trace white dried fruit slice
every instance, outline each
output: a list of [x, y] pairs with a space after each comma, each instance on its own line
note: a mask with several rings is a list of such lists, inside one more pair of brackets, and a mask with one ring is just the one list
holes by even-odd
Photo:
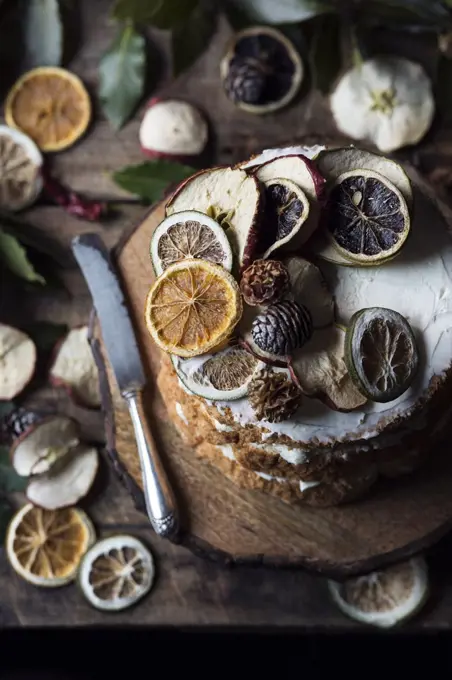
[[18, 474], [26, 477], [36, 474], [47, 473], [51, 467], [79, 444], [79, 428], [76, 422], [68, 417], [54, 415], [39, 421], [33, 424], [20, 436], [13, 443], [10, 454], [13, 467]]
[[204, 355], [190, 359], [185, 359], [172, 355], [172, 362], [178, 376], [184, 387], [192, 394], [214, 401], [230, 401], [242, 398], [246, 396], [249, 384], [256, 373], [263, 367], [263, 363], [256, 359], [253, 355], [241, 348], [234, 346], [213, 354]]
[[33, 585], [44, 587], [60, 587], [74, 580], [80, 563], [81, 558], [95, 539], [95, 530], [89, 517], [80, 508], [72, 507], [56, 510], [46, 510], [34, 506], [30, 503], [21, 508], [13, 517], [8, 528], [5, 543], [8, 560], [18, 575]]
[[315, 162], [321, 174], [325, 177], [327, 181], [332, 183], [343, 173], [361, 168], [369, 170], [375, 171], [387, 178], [391, 183], [397, 187], [404, 197], [409, 207], [412, 207], [413, 195], [410, 179], [402, 166], [393, 160], [376, 153], [351, 146], [344, 148], [332, 148], [321, 151], [315, 160]]
[[98, 371], [88, 340], [88, 326], [73, 329], [59, 342], [55, 351], [55, 357], [50, 372], [50, 380], [53, 386], [64, 386], [77, 403], [92, 408], [98, 408], [101, 402]]
[[297, 256], [293, 256], [283, 261], [289, 273], [290, 281], [290, 292], [289, 296], [299, 303], [308, 308], [311, 314], [314, 329], [324, 328], [332, 324], [334, 319], [334, 299], [319, 268], [307, 260]]
[[306, 395], [319, 399], [331, 408], [335, 410], [347, 412], [362, 407], [368, 399], [357, 389], [349, 373], [344, 359], [345, 349], [345, 334], [342, 328], [334, 325], [326, 329], [316, 331], [309, 342], [298, 352], [293, 356], [293, 367], [301, 388]]
[[203, 259], [222, 266], [229, 271], [232, 271], [233, 257], [232, 250], [224, 230], [214, 219], [200, 212], [192, 210], [172, 214], [164, 219], [156, 229], [151, 240], [150, 251], [155, 274], [159, 276], [170, 265], [187, 258]]
[[166, 211], [168, 215], [187, 210], [195, 210], [208, 215], [227, 215], [227, 234], [240, 267], [245, 268], [250, 265], [255, 255], [259, 231], [259, 226], [263, 204], [260, 187], [256, 179], [240, 169], [222, 168], [215, 168], [202, 171], [194, 175], [181, 184], [172, 197], [168, 201]]
[[342, 583], [328, 581], [329, 589], [334, 601], [344, 614], [359, 622], [382, 628], [389, 628], [402, 623], [415, 615], [421, 608], [427, 600], [429, 590], [428, 571], [425, 561], [421, 556], [388, 568], [361, 576], [351, 578]]
[[146, 546], [138, 539], [129, 535], [114, 535], [97, 542], [85, 555], [80, 565], [77, 580], [80, 587], [88, 602], [97, 609], [103, 611], [118, 611], [123, 610], [135, 604], [149, 592], [154, 581], [155, 569], [152, 555]]
[[21, 393], [31, 380], [35, 370], [37, 355], [36, 348], [31, 338], [21, 331], [5, 324], [0, 324], [0, 400], [11, 400]]
[[23, 133], [6, 125], [0, 125], [0, 206], [4, 209], [14, 211], [20, 210], [30, 205], [36, 200], [42, 189], [43, 184], [41, 172], [43, 161], [42, 155], [33, 140]]
[[266, 199], [265, 206], [265, 224], [262, 237], [260, 240], [259, 249], [264, 249], [263, 259], [267, 258], [277, 250], [292, 250], [297, 249], [298, 245], [306, 240], [303, 234], [305, 225], [309, 222], [310, 204], [304, 192], [294, 182], [280, 178], [264, 182]]
[[399, 252], [409, 234], [410, 228], [410, 221], [407, 204], [401, 192], [388, 180], [377, 172], [363, 169], [357, 169], [341, 174], [336, 180], [328, 198], [326, 218], [326, 233], [334, 246], [344, 258], [356, 263], [375, 263], [384, 262]]
[[[248, 160], [240, 162], [236, 167], [243, 169], [257, 168], [267, 162], [283, 156], [302, 156], [310, 160], [317, 158], [321, 151], [325, 150], [325, 146], [321, 145], [305, 146], [295, 145], [287, 147], [264, 149], [263, 151], [250, 157]], [[312, 164], [311, 167], [314, 173], [315, 165]]]
[[81, 445], [65, 456], [63, 460], [55, 464], [47, 473], [32, 478], [27, 487], [26, 496], [31, 503], [44, 509], [53, 510], [74, 505], [87, 495], [93, 484], [98, 468], [99, 460], [97, 450], [93, 447]]

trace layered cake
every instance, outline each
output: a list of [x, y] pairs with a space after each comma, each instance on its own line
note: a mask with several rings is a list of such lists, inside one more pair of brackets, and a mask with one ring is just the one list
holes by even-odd
[[200, 458], [214, 465], [241, 487], [268, 492], [291, 504], [332, 505], [359, 499], [381, 476], [394, 477], [411, 472], [431, 456], [452, 414], [452, 242], [448, 224], [435, 201], [394, 161], [354, 147], [336, 149], [293, 147], [268, 150], [234, 167], [208, 169], [186, 180], [167, 201], [167, 216], [154, 233], [150, 253], [157, 278], [148, 295], [145, 314], [149, 332], [163, 353], [158, 385], [174, 425]]

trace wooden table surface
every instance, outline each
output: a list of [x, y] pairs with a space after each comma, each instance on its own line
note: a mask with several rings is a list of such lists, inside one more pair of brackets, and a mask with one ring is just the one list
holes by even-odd
[[[197, 557], [184, 549], [157, 538], [105, 462], [97, 495], [88, 509], [102, 537], [110, 532], [127, 531], [142, 537], [153, 550], [157, 564], [157, 579], [152, 593], [134, 609], [114, 615], [102, 614], [90, 608], [74, 585], [52, 591], [37, 589], [18, 578], [9, 567], [2, 549], [0, 553], [0, 627], [33, 626], [81, 626], [97, 624], [120, 625], [204, 625], [297, 627], [312, 630], [352, 630], [358, 626], [342, 616], [331, 602], [323, 579], [301, 571], [280, 571], [263, 568], [225, 568]], [[316, 92], [310, 94], [279, 114], [262, 118], [239, 112], [224, 98], [218, 78], [218, 64], [230, 31], [222, 21], [209, 48], [193, 68], [170, 83], [165, 34], [152, 35], [153, 42], [160, 54], [158, 83], [154, 93], [186, 97], [203, 108], [213, 124], [216, 161], [227, 163], [242, 158], [263, 147], [276, 145], [307, 135], [329, 135], [335, 132], [326, 104]], [[108, 176], [122, 166], [143, 161], [138, 142], [139, 122], [143, 109], [117, 134], [102, 117], [96, 99], [98, 58], [111, 40], [115, 29], [108, 17], [109, 0], [83, 1], [81, 5], [81, 37], [79, 50], [68, 66], [83, 78], [93, 95], [95, 119], [86, 137], [72, 149], [53, 157], [52, 164], [56, 174], [71, 187], [90, 195], [118, 198], [124, 197]], [[91, 306], [88, 291], [73, 262], [60, 271], [67, 290], [37, 290], [26, 295], [14, 290], [0, 301], [1, 320], [21, 325], [31, 318], [74, 325], [86, 322]], [[126, 228], [144, 214], [145, 208], [137, 204], [121, 204], [117, 216], [105, 226], [95, 225], [71, 217], [57, 207], [41, 205], [29, 210], [27, 217], [67, 249], [74, 235], [96, 229], [112, 247]], [[437, 630], [451, 628], [452, 614], [452, 540], [446, 538], [430, 555], [432, 575], [432, 597], [425, 611], [403, 630]], [[72, 415], [81, 422], [85, 438], [103, 443], [102, 414], [83, 410], [71, 404], [63, 392], [44, 387], [30, 397], [30, 403]], [[432, 168], [436, 159], [444, 166], [452, 144], [452, 129], [444, 123], [431, 133], [420, 151]]]

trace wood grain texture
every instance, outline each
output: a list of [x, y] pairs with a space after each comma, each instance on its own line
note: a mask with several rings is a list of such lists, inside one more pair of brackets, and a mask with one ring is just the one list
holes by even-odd
[[[267, 494], [240, 489], [215, 468], [197, 459], [193, 451], [183, 443], [169, 419], [155, 384], [160, 362], [160, 352], [148, 335], [143, 312], [146, 295], [153, 278], [148, 252], [152, 232], [164, 217], [164, 205], [155, 208], [120, 246], [115, 258], [134, 324], [150, 387], [146, 400], [150, 422], [162, 455], [170, 472], [183, 508], [183, 542], [194, 551], [224, 562], [259, 564], [290, 567], [301, 566], [338, 578], [380, 567], [418, 552], [440, 538], [452, 524], [452, 496], [450, 492], [452, 477], [452, 459], [446, 455], [438, 456], [418, 473], [404, 480], [381, 483], [377, 490], [360, 502], [333, 508], [290, 506]], [[103, 385], [104, 409], [106, 413], [107, 446], [116, 467], [139, 506], [143, 508], [140, 467], [129, 416], [124, 406], [102, 346], [102, 338], [94, 342], [94, 349], [100, 369], [108, 383]]]

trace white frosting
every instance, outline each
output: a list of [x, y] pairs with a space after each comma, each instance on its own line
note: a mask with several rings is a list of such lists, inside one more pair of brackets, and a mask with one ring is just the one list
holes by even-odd
[[225, 457], [231, 460], [235, 461], [236, 459], [231, 445], [219, 445], [217, 447]]
[[300, 464], [306, 461], [306, 453], [300, 449], [293, 449], [283, 444], [262, 444], [256, 443], [251, 446], [256, 449], [261, 449], [270, 454], [277, 454], [287, 462], [294, 465]]
[[303, 492], [309, 488], [313, 488], [320, 485], [321, 482], [317, 481], [311, 481], [305, 482], [301, 480], [300, 479], [300, 484], [299, 484], [301, 492]]
[[[398, 400], [384, 404], [370, 402], [361, 409], [346, 413], [334, 411], [315, 399], [305, 399], [296, 414], [289, 420], [278, 423], [258, 422], [248, 399], [227, 402], [215, 402], [221, 414], [229, 407], [235, 422], [241, 425], [252, 423], [267, 429], [263, 434], [264, 440], [274, 433], [283, 434], [296, 441], [311, 442], [316, 439], [322, 444], [332, 444], [343, 438], [369, 439], [378, 435], [378, 425], [382, 418], [408, 414], [428, 386], [432, 376], [441, 374], [452, 363], [452, 240], [445, 225], [432, 208], [426, 208], [426, 199], [416, 191], [415, 217], [410, 235], [399, 256], [393, 261], [383, 266], [358, 268], [343, 267], [324, 262], [320, 265], [336, 298], [338, 321], [347, 324], [353, 313], [364, 307], [381, 306], [394, 309], [406, 317], [416, 331], [421, 355], [420, 369], [414, 384]], [[379, 447], [383, 442], [383, 437], [379, 437]]]
[[177, 414], [182, 421], [188, 426], [189, 422], [186, 416], [180, 403], [176, 401], [175, 406], [175, 407]]

